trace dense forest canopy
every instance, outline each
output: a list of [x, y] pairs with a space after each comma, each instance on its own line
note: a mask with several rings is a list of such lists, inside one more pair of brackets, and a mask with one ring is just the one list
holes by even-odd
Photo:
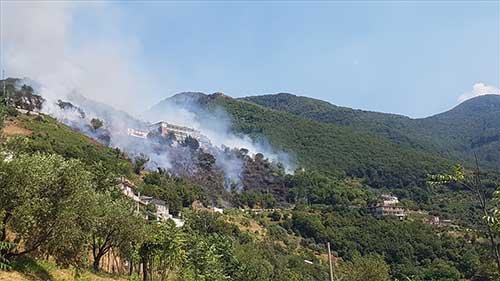
[[485, 167], [497, 169], [500, 165], [500, 140], [499, 136], [500, 124], [500, 95], [487, 95], [474, 98], [466, 101], [449, 111], [426, 118], [412, 119], [404, 116], [359, 110], [336, 106], [327, 102], [310, 98], [281, 93], [282, 94], [255, 96], [247, 97], [243, 99], [260, 105], [269, 108], [290, 113], [323, 123], [335, 124], [366, 132], [383, 137], [395, 143], [417, 149], [436, 153], [449, 158], [470, 162], [474, 161], [474, 152], [478, 157], [481, 163]]

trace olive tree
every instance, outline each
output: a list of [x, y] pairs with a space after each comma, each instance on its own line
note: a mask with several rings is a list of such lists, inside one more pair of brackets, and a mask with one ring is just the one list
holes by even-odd
[[69, 262], [78, 262], [85, 246], [85, 242], [92, 226], [92, 213], [95, 209], [95, 194], [92, 188], [91, 177], [82, 163], [76, 160], [66, 160], [58, 155], [36, 153], [32, 155], [21, 155], [8, 159], [0, 159], [0, 242], [14, 243], [16, 246], [3, 251], [2, 256], [6, 259], [29, 253], [42, 252], [53, 255], [58, 260]]
[[121, 248], [127, 247], [132, 243], [136, 242], [142, 236], [142, 227], [145, 223], [145, 219], [137, 213], [131, 201], [120, 194], [113, 194], [109, 192], [105, 192], [97, 194], [97, 200], [99, 207], [96, 214], [94, 225], [91, 236], [91, 240], [93, 261], [93, 269], [99, 272], [101, 258], [111, 250], [114, 249], [121, 250]]

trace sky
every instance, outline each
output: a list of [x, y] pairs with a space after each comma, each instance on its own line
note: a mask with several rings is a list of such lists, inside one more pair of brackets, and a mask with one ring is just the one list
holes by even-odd
[[[484, 94], [500, 94], [500, 1], [472, 2], [461, 1], [425, 2], [398, 1], [382, 2], [314, 2], [286, 1], [219, 2], [131, 1], [27, 2], [1, 1], [2, 67], [8, 74], [32, 78], [45, 84], [54, 91], [82, 90], [89, 96], [122, 108], [149, 106], [163, 98], [182, 91], [221, 92], [236, 97], [284, 92], [325, 100], [337, 105], [369, 110], [401, 114], [413, 117], [424, 117], [442, 112], [473, 96]], [[59, 85], [62, 78], [65, 86]]]

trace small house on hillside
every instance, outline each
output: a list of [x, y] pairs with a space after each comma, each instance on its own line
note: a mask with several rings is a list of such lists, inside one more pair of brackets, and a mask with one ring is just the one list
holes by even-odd
[[214, 207], [212, 208], [213, 212], [222, 214], [224, 213], [224, 209], [222, 208]]
[[381, 218], [387, 216], [393, 216], [398, 218], [402, 220], [406, 217], [405, 210], [399, 206], [399, 199], [395, 196], [385, 194], [380, 196], [379, 203], [374, 204], [368, 207], [368, 211], [376, 218]]
[[146, 206], [151, 204], [155, 207], [156, 211], [155, 216], [159, 222], [160, 221], [170, 219], [173, 217], [170, 213], [165, 201], [148, 196], [141, 196], [140, 198], [141, 200]]
[[399, 204], [399, 200], [398, 197], [392, 195], [384, 194], [383, 194], [379, 197], [381, 198], [384, 205], [394, 205]]
[[[165, 221], [169, 219], [173, 220], [177, 227], [181, 227], [184, 225], [184, 221], [179, 218], [175, 218], [169, 213], [169, 209], [165, 201], [153, 197], [147, 196], [140, 196], [140, 194], [136, 194], [134, 190], [135, 186], [132, 182], [122, 177], [120, 181], [119, 187], [123, 194], [128, 197], [132, 199], [137, 204], [137, 208], [139, 211], [139, 206], [141, 205], [145, 207], [151, 205], [155, 206], [155, 212], [154, 217], [159, 221]], [[146, 214], [146, 219], [148, 218], [150, 214]]]
[[141, 203], [141, 201], [139, 195], [136, 195], [134, 191], [135, 187], [135, 186], [132, 182], [128, 180], [123, 177], [121, 177], [119, 187], [123, 194], [128, 197], [132, 199], [133, 201], [137, 203]]
[[447, 227], [452, 225], [452, 221], [448, 219], [442, 219], [438, 216], [430, 216], [424, 222], [428, 223], [427, 224], [439, 227]]

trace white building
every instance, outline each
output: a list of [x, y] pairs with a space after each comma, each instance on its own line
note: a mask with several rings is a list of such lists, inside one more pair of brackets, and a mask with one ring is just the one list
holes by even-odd
[[213, 207], [213, 211], [216, 213], [224, 214], [223, 213], [224, 209], [215, 207]]
[[383, 201], [383, 204], [386, 205], [392, 205], [399, 204], [399, 202], [398, 197], [392, 195], [384, 194], [380, 196]]
[[168, 136], [169, 134], [173, 134], [177, 140], [177, 141], [181, 141], [185, 140], [189, 136], [190, 136], [198, 140], [201, 138], [201, 133], [191, 128], [186, 127], [172, 124], [164, 121], [160, 121], [149, 126], [150, 131], [158, 133], [163, 136]]
[[380, 196], [381, 202], [368, 207], [368, 211], [376, 218], [381, 218], [387, 216], [394, 216], [401, 220], [402, 220], [406, 217], [405, 210], [399, 206], [399, 201], [397, 197], [390, 195], [384, 194]]
[[140, 198], [144, 205], [146, 205], [146, 206], [151, 204], [155, 206], [156, 211], [155, 216], [156, 217], [158, 221], [162, 221], [173, 218], [173, 217], [170, 213], [165, 201], [148, 196], [141, 196]]
[[131, 136], [138, 138], [146, 139], [148, 134], [148, 132], [146, 132], [130, 128], [127, 129], [127, 133], [130, 137]]
[[128, 197], [131, 198], [134, 202], [138, 203], [142, 203], [140, 199], [139, 195], [136, 195], [133, 189], [135, 188], [135, 185], [133, 183], [126, 179], [122, 177], [120, 183], [119, 187], [123, 194]]
[[[154, 215], [158, 221], [165, 221], [169, 219], [173, 220], [177, 227], [181, 227], [184, 225], [184, 221], [179, 218], [175, 218], [169, 213], [169, 209], [165, 201], [148, 196], [140, 196], [134, 192], [135, 187], [133, 183], [126, 179], [122, 177], [120, 181], [119, 187], [123, 194], [131, 199], [139, 205], [147, 206], [152, 203], [155, 207], [156, 211]], [[146, 219], [148, 218], [148, 214], [146, 214]]]

